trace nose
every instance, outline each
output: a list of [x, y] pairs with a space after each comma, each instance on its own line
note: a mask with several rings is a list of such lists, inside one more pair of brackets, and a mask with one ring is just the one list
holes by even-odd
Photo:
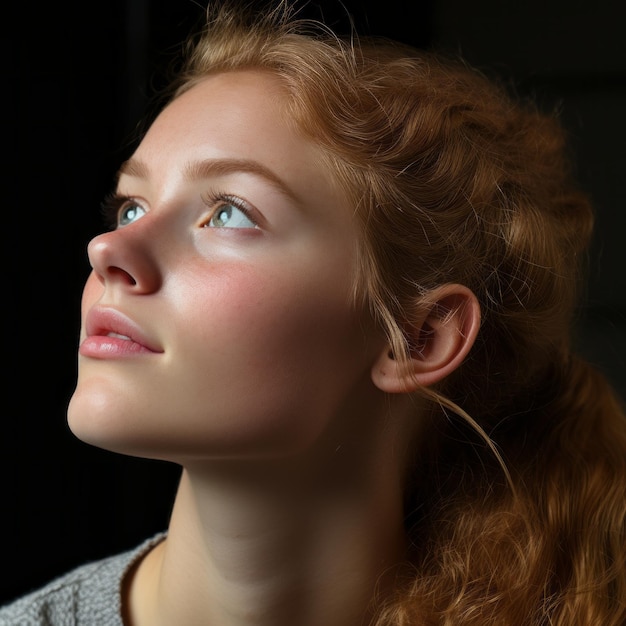
[[98, 280], [105, 286], [114, 286], [138, 295], [152, 293], [159, 289], [161, 282], [161, 274], [157, 261], [149, 245], [133, 231], [133, 227], [127, 227], [96, 236], [88, 244], [88, 253], [89, 261]]

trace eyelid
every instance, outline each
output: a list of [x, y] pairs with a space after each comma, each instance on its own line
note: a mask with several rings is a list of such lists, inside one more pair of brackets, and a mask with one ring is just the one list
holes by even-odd
[[256, 208], [247, 201], [240, 197], [233, 194], [211, 190], [205, 193], [201, 196], [204, 204], [211, 209], [211, 213], [208, 219], [212, 218], [220, 207], [226, 204], [231, 204], [244, 213], [250, 221], [260, 228], [264, 226], [265, 222], [264, 218]]
[[109, 229], [114, 230], [120, 227], [119, 218], [120, 212], [125, 205], [132, 203], [140, 207], [145, 211], [148, 210], [136, 198], [122, 194], [115, 191], [106, 195], [101, 204], [101, 211], [106, 225]]
[[[257, 227], [263, 228], [266, 221], [260, 212], [252, 205], [247, 201], [236, 195], [220, 191], [210, 190], [201, 196], [203, 203], [212, 211], [209, 220], [222, 205], [230, 203], [245, 214]], [[114, 230], [120, 227], [119, 218], [120, 212], [128, 203], [133, 203], [146, 210], [142, 203], [133, 196], [122, 194], [117, 191], [113, 191], [105, 196], [101, 204], [101, 211], [106, 225], [109, 229]]]

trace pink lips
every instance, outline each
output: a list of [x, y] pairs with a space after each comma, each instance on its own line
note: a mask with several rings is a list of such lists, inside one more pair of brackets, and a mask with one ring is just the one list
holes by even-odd
[[119, 358], [143, 354], [159, 353], [163, 352], [142, 330], [135, 322], [114, 308], [96, 306], [88, 312], [85, 323], [85, 338], [80, 345], [79, 352], [81, 356], [103, 359]]

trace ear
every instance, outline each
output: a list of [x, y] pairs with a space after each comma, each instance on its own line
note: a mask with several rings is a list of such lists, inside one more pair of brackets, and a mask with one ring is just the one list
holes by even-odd
[[480, 306], [474, 293], [465, 286], [457, 284], [446, 284], [430, 292], [427, 297], [429, 303], [426, 310], [410, 328], [405, 328], [412, 349], [409, 363], [405, 364], [395, 358], [388, 344], [380, 354], [372, 369], [372, 380], [379, 389], [388, 393], [406, 393], [437, 383], [459, 367], [472, 347], [480, 327]]

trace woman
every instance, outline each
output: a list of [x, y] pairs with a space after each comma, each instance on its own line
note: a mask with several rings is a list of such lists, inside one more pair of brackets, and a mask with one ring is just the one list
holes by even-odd
[[168, 530], [129, 553], [82, 567], [0, 610], [0, 624], [252, 625], [583, 624], [622, 625], [626, 618], [626, 423], [619, 401], [602, 376], [572, 352], [570, 335], [582, 264], [592, 228], [592, 208], [570, 178], [561, 129], [530, 106], [513, 103], [503, 91], [466, 66], [388, 41], [341, 41], [327, 31], [296, 21], [284, 5], [261, 20], [224, 9], [209, 17], [207, 30], [191, 47], [167, 102], [119, 173], [115, 192], [106, 203], [114, 228], [88, 244], [92, 272], [84, 289], [78, 381], [68, 411], [69, 426], [80, 439], [108, 450], [179, 463], [183, 472]]

